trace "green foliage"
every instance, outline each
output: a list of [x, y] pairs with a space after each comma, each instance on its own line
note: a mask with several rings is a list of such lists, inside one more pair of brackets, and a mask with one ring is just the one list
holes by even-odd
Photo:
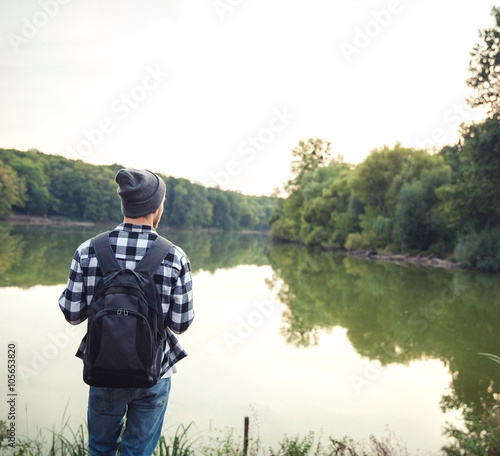
[[44, 456], [48, 455], [53, 456], [86, 456], [90, 455], [87, 442], [87, 432], [83, 425], [79, 426], [76, 432], [72, 430], [66, 424], [60, 432], [52, 431], [48, 435], [40, 430], [36, 438], [31, 438], [20, 436], [15, 443], [15, 450], [0, 448], [0, 455], [11, 456]]
[[5, 217], [11, 215], [13, 211], [12, 209], [14, 206], [21, 207], [25, 204], [26, 196], [26, 189], [25, 182], [22, 180], [14, 169], [6, 163], [0, 162], [0, 217]]
[[169, 197], [168, 201], [169, 203], [165, 209], [163, 216], [167, 225], [174, 227], [182, 227], [187, 229], [191, 229], [199, 227], [210, 227], [212, 219], [212, 206], [208, 200], [202, 186], [195, 184], [191, 184], [187, 179], [175, 179], [174, 183], [168, 186]]
[[435, 163], [435, 158], [425, 151], [402, 147], [399, 143], [393, 149], [387, 147], [376, 149], [361, 163], [353, 170], [349, 184], [352, 193], [368, 206], [376, 207], [384, 218], [393, 217], [396, 210], [399, 192], [404, 183], [419, 178], [422, 171], [433, 167]]
[[463, 140], [452, 149], [448, 148], [444, 155], [445, 159], [453, 165], [456, 170], [451, 184], [443, 189], [438, 195], [444, 203], [449, 222], [458, 233], [465, 233], [472, 229], [476, 230], [493, 227], [500, 224], [500, 200], [498, 186], [500, 179], [500, 125], [497, 119], [487, 119], [482, 122], [464, 127], [462, 131]]
[[300, 238], [306, 245], [339, 246], [343, 244], [346, 234], [352, 227], [355, 217], [349, 210], [349, 204], [351, 200], [351, 195], [347, 187], [350, 170], [349, 166], [343, 163], [331, 162], [327, 167], [318, 168], [303, 177], [303, 191], [304, 195], [303, 212], [301, 223]]
[[[302, 241], [303, 232], [303, 216], [309, 202], [321, 189], [328, 177], [317, 171], [329, 163], [330, 149], [330, 143], [324, 140], [311, 138], [306, 141], [299, 141], [298, 145], [291, 151], [292, 157], [291, 170], [294, 177], [284, 185], [284, 191], [288, 196], [285, 200], [279, 200], [269, 222], [273, 237], [283, 240], [292, 241]], [[310, 177], [312, 172], [314, 176]]]
[[491, 13], [495, 21], [494, 27], [480, 31], [480, 42], [475, 45], [471, 53], [472, 60], [469, 63], [469, 69], [471, 75], [467, 82], [469, 86], [476, 90], [476, 96], [470, 98], [469, 102], [472, 107], [485, 107], [492, 116], [500, 114], [500, 80], [499, 76], [500, 56], [500, 7], [493, 7]]
[[496, 226], [495, 228], [487, 229], [477, 232], [472, 231], [460, 238], [455, 250], [455, 254], [458, 260], [466, 266], [486, 271], [496, 271], [500, 270], [500, 226]]
[[368, 206], [365, 210], [365, 213], [359, 215], [359, 224], [362, 231], [349, 234], [346, 240], [345, 247], [350, 250], [382, 249], [388, 245], [391, 241], [392, 225], [391, 219], [381, 216], [377, 208]]
[[300, 140], [295, 148], [291, 152], [292, 157], [291, 170], [294, 178], [286, 183], [285, 190], [288, 194], [292, 193], [302, 186], [302, 178], [308, 173], [320, 167], [328, 165], [330, 161], [330, 149], [331, 143], [323, 139], [316, 138], [310, 138], [307, 140]]
[[[120, 201], [116, 193], [115, 174], [122, 167], [116, 164], [111, 166], [98, 166], [57, 156], [44, 154], [36, 150], [21, 151], [0, 149], [0, 217], [5, 218], [13, 214], [21, 214], [93, 222], [102, 222], [121, 220]], [[211, 228], [226, 230], [269, 230], [269, 219], [276, 204], [276, 198], [249, 196], [234, 192], [225, 192], [219, 189], [207, 188], [189, 181], [168, 176], [160, 176], [166, 181], [167, 193], [164, 214], [160, 225], [188, 229]]]
[[443, 164], [442, 167], [438, 165], [432, 169], [423, 171], [420, 180], [413, 180], [411, 183], [407, 182], [403, 185], [399, 194], [396, 213], [394, 218], [395, 234], [395, 243], [404, 250], [419, 251], [426, 251], [441, 242], [447, 244], [451, 242], [449, 231], [444, 220], [436, 193], [436, 189], [450, 182], [451, 174], [451, 169]]
[[465, 429], [453, 425], [447, 424], [443, 434], [453, 439], [452, 443], [443, 447], [442, 449], [445, 455], [454, 456], [467, 456], [471, 455], [480, 456], [495, 456], [500, 454], [500, 403], [497, 399], [493, 404], [487, 404], [483, 402], [480, 409], [471, 405], [463, 404], [450, 395], [443, 398], [441, 406], [444, 411], [457, 410], [462, 413]]
[[299, 435], [292, 437], [285, 436], [280, 444], [279, 449], [277, 450], [270, 449], [270, 454], [277, 456], [305, 456], [312, 455], [317, 456], [321, 455], [321, 446], [319, 442], [315, 444], [315, 436], [313, 432], [309, 432], [301, 439]]
[[[437, 190], [451, 182], [451, 170], [442, 156], [429, 154], [425, 151], [405, 148], [397, 144], [393, 149], [386, 147], [374, 151], [361, 163], [354, 167], [347, 164], [334, 161], [307, 161], [300, 173], [300, 179], [293, 180], [292, 190], [286, 199], [280, 200], [270, 222], [273, 238], [328, 248], [342, 247], [351, 250], [362, 250], [366, 249], [416, 251], [429, 250], [438, 255], [445, 255], [453, 249], [452, 232], [446, 224], [441, 201], [437, 195]], [[307, 156], [305, 146], [294, 149], [296, 160], [299, 149]]]
[[16, 156], [9, 160], [9, 164], [23, 179], [26, 189], [26, 202], [18, 212], [23, 212], [29, 214], [34, 213], [42, 215], [46, 215], [48, 210], [50, 200], [50, 196], [46, 174], [47, 168], [47, 161], [39, 157], [36, 150], [31, 150], [26, 157]]
[[189, 430], [194, 423], [190, 423], [188, 426], [180, 425], [171, 437], [167, 440], [164, 435], [160, 436], [158, 444], [153, 455], [154, 456], [190, 456], [195, 454], [194, 445], [198, 438], [191, 438], [189, 435]]
[[[269, 448], [268, 454], [261, 445], [259, 438], [253, 439], [245, 454], [243, 447], [243, 440], [237, 436], [233, 428], [227, 429], [222, 433], [222, 437], [213, 437], [209, 432], [198, 433], [193, 437], [190, 433], [193, 423], [187, 426], [180, 425], [171, 436], [167, 430], [168, 437], [162, 435], [152, 456], [256, 456], [269, 454], [275, 456], [404, 456], [408, 454], [404, 446], [398, 443], [394, 436], [390, 436], [380, 439], [370, 436], [369, 450], [365, 449], [363, 444], [346, 437], [339, 439], [329, 436], [327, 445], [312, 431], [307, 432], [304, 437], [297, 436], [291, 437], [285, 435], [279, 444], [276, 450]], [[16, 443], [15, 452], [0, 446], [0, 456], [85, 456], [89, 455], [85, 428], [81, 425], [75, 433], [65, 426], [65, 430], [70, 432], [70, 437], [64, 436], [64, 430], [58, 433], [53, 431], [50, 435], [50, 442], [46, 442], [46, 434], [40, 432], [35, 439], [21, 437]], [[0, 431], [5, 423], [0, 420]], [[119, 449], [118, 455], [122, 454]]]
[[271, 234], [274, 238], [289, 241], [297, 241], [301, 239], [299, 237], [301, 224], [302, 208], [303, 196], [300, 191], [296, 191], [287, 198], [283, 200], [279, 200], [276, 208], [270, 220], [271, 230]]
[[[493, 271], [500, 271], [500, 261], [497, 256], [498, 248], [494, 229], [500, 225], [500, 121], [491, 118], [479, 123], [462, 127], [462, 140], [457, 145], [444, 147], [440, 153], [433, 155], [425, 151], [402, 147], [399, 143], [392, 148], [376, 149], [362, 162], [355, 166], [330, 160], [304, 160], [298, 177], [288, 187], [291, 191], [287, 197], [279, 201], [270, 219], [271, 235], [276, 239], [300, 243], [312, 247], [335, 248], [416, 254], [421, 252], [443, 258], [457, 254], [465, 265]], [[309, 150], [303, 145], [293, 150], [297, 161], [298, 150], [307, 156]]]
[[[335, 245], [339, 246], [347, 235], [346, 230], [354, 229], [356, 215], [354, 211], [357, 204], [350, 205], [351, 197], [346, 185], [350, 168], [347, 164], [334, 161], [326, 162], [326, 158], [311, 160], [308, 155], [310, 151], [305, 148], [303, 163], [306, 163], [299, 173], [298, 177], [287, 187], [291, 194], [285, 199], [279, 200], [276, 208], [270, 220], [271, 233], [274, 238], [314, 245], [330, 246]], [[321, 154], [317, 152], [316, 157]]]

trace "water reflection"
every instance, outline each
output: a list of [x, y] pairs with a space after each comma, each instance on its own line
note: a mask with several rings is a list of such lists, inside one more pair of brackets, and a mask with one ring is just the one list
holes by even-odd
[[[0, 287], [13, 286], [28, 288], [37, 285], [51, 285], [62, 284], [66, 282], [72, 256], [80, 243], [104, 230], [114, 228], [114, 226], [52, 226], [4, 224], [0, 226]], [[201, 270], [212, 271], [221, 268], [230, 268], [242, 264], [267, 265], [267, 234], [223, 233], [212, 233], [201, 231], [159, 231], [159, 232], [184, 249], [190, 258], [194, 272]]]
[[272, 245], [269, 251], [269, 259], [274, 272], [272, 285], [287, 308], [283, 334], [287, 341], [297, 346], [309, 346], [315, 344], [319, 330], [340, 326], [347, 329], [347, 336], [359, 354], [380, 362], [382, 366], [394, 363], [406, 365], [415, 360], [438, 359], [444, 362], [453, 376], [452, 396], [463, 404], [480, 404], [480, 399], [490, 402], [494, 392], [499, 392], [500, 376], [500, 365], [478, 354], [482, 352], [500, 354], [497, 326], [500, 316], [500, 285], [498, 276], [474, 273], [457, 269], [447, 270], [370, 261], [362, 258], [340, 256], [325, 252], [312, 252], [297, 246], [285, 245]]

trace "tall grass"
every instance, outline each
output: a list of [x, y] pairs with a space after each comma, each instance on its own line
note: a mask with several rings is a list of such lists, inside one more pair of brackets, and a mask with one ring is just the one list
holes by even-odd
[[71, 435], [66, 435], [64, 428], [62, 432], [51, 431], [47, 433], [40, 430], [35, 438], [31, 438], [20, 436], [16, 442], [15, 449], [9, 448], [4, 445], [0, 446], [0, 455], [25, 456], [89, 456], [87, 440], [87, 429], [81, 424], [75, 432], [66, 426], [65, 428]]
[[[262, 445], [259, 437], [251, 437], [245, 454], [243, 438], [236, 434], [234, 429], [226, 429], [222, 431], [202, 432], [196, 431], [193, 422], [187, 426], [180, 425], [171, 433], [167, 430], [166, 435], [162, 435], [153, 456], [408, 456], [407, 450], [402, 446], [394, 443], [394, 436], [381, 440], [371, 437], [368, 443], [357, 443], [350, 439], [344, 438], [340, 440], [331, 437], [325, 441], [313, 432], [309, 432], [303, 436], [284, 436], [275, 448], [271, 447], [265, 449]], [[0, 446], [0, 456], [89, 456], [86, 426], [80, 425], [74, 433], [65, 422], [61, 432], [49, 431], [39, 431], [35, 438], [21, 437], [17, 440], [15, 451], [3, 445]]]
[[176, 430], [172, 437], [170, 437], [169, 441], [162, 435], [159, 440], [157, 447], [154, 453], [154, 456], [189, 456], [194, 454], [194, 443], [199, 439], [188, 436], [188, 431], [194, 423], [190, 423], [187, 427], [180, 425]]

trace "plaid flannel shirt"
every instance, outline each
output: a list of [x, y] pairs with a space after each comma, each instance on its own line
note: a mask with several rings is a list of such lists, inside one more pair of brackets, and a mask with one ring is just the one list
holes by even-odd
[[[176, 246], [172, 246], [154, 275], [154, 280], [161, 297], [167, 341], [162, 369], [164, 376], [169, 376], [175, 363], [188, 355], [172, 332], [179, 334], [187, 330], [194, 318], [191, 269], [189, 261], [183, 250]], [[102, 277], [102, 273], [98, 265], [93, 243], [90, 238], [78, 247], [73, 257], [70, 269], [68, 283], [59, 300], [59, 305], [67, 321], [74, 325], [80, 324], [87, 319], [89, 308], [97, 281]], [[158, 235], [156, 231], [150, 226], [122, 223], [109, 233], [111, 247], [121, 267], [134, 269]], [[86, 337], [85, 335], [76, 354], [78, 358], [83, 358], [86, 348]]]

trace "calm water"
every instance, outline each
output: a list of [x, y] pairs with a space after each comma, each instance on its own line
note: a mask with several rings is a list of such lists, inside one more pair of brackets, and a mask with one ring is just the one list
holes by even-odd
[[[193, 265], [197, 317], [191, 329], [179, 338], [190, 355], [178, 365], [179, 371], [174, 377], [165, 429], [175, 430], [179, 424], [194, 422], [198, 431], [211, 434], [234, 429], [237, 435], [242, 434], [244, 416], [250, 416], [253, 439], [259, 437], [264, 447], [276, 447], [283, 436], [305, 435], [309, 431], [339, 438], [347, 435], [358, 441], [393, 435], [414, 454], [438, 455], [446, 441], [441, 432], [447, 422], [457, 423], [457, 413], [441, 411], [440, 403], [445, 394], [463, 403], [477, 402], [500, 382], [500, 366], [478, 353], [500, 354], [497, 334], [500, 309], [500, 277], [463, 271], [413, 267], [340, 256], [323, 252], [309, 252], [295, 246], [269, 244], [266, 236], [252, 235], [162, 232], [185, 249]], [[76, 246], [100, 229], [12, 227], [0, 226], [0, 340], [0, 391], [7, 391], [7, 345], [12, 342], [17, 345], [17, 433], [35, 436], [40, 428], [60, 429], [67, 420], [74, 430], [85, 421], [87, 388], [81, 379], [81, 363], [74, 355], [86, 327], [73, 327], [66, 323], [57, 305]], [[0, 420], [7, 416], [6, 400], [0, 401]]]

